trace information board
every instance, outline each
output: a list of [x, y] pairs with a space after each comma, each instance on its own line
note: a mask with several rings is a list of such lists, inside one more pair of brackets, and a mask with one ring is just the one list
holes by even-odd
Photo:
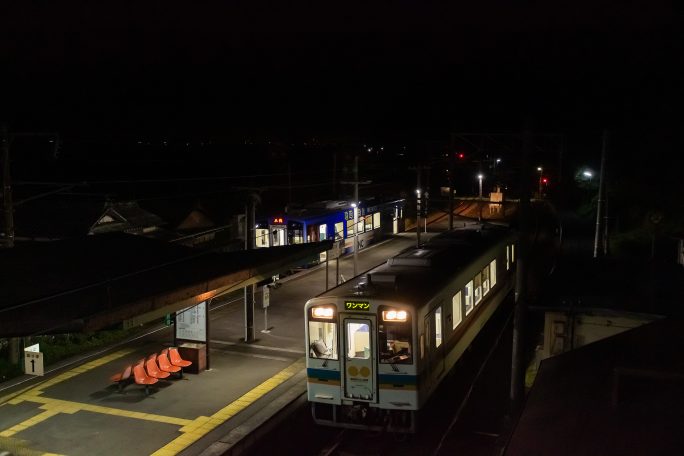
[[197, 305], [177, 311], [176, 316], [176, 323], [175, 330], [177, 339], [188, 340], [203, 342], [207, 341], [206, 329], [207, 323], [206, 300]]

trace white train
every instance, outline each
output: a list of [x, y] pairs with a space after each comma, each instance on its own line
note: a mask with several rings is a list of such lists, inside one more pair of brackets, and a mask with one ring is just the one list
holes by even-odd
[[307, 392], [314, 420], [318, 424], [356, 429], [416, 432], [418, 413], [514, 285], [516, 234], [508, 228], [486, 225], [442, 233], [419, 247], [410, 248], [391, 258], [387, 262], [308, 301], [305, 306], [305, 327], [307, 348]]

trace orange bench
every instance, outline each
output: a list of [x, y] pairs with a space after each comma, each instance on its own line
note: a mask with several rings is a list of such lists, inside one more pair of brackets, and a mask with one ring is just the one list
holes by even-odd
[[138, 363], [133, 366], [133, 372], [135, 383], [145, 386], [145, 394], [149, 396], [149, 386], [158, 382], [158, 379], [154, 377], [150, 377], [145, 371], [144, 364], [144, 359], [141, 359]]
[[172, 347], [168, 349], [170, 361], [173, 365], [181, 367], [181, 368], [190, 366], [192, 363], [191, 361], [182, 359], [179, 352], [177, 347]]
[[118, 391], [121, 392], [126, 385], [132, 381], [131, 376], [133, 365], [129, 365], [125, 367], [123, 371], [117, 373], [110, 377], [111, 381], [118, 384]]
[[180, 378], [182, 378], [182, 367], [174, 365], [170, 362], [168, 355], [168, 349], [163, 349], [157, 357], [157, 361], [160, 369], [163, 371], [171, 373], [178, 373]]
[[192, 365], [191, 361], [182, 359], [176, 347], [162, 350], [159, 355], [153, 354], [141, 359], [134, 364], [128, 365], [120, 372], [118, 372], [110, 377], [111, 381], [117, 383], [120, 393], [126, 385], [133, 381], [137, 384], [145, 386], [145, 393], [149, 396], [149, 385], [155, 384], [161, 379], [167, 378], [173, 373], [178, 373], [180, 378], [182, 378], [183, 368]]
[[159, 367], [157, 363], [157, 354], [152, 354], [148, 356], [148, 357], [145, 363], [145, 369], [148, 375], [157, 379], [162, 379], [166, 378], [170, 376], [169, 372], [162, 371]]

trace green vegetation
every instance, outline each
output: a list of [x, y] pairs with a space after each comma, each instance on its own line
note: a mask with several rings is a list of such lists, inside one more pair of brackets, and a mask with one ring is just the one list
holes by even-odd
[[[120, 342], [139, 332], [141, 328], [134, 328], [129, 330], [117, 329], [104, 330], [93, 333], [72, 333], [53, 335], [42, 335], [23, 338], [23, 346], [29, 346], [37, 343], [40, 344], [40, 350], [44, 355], [44, 364], [46, 368], [51, 365], [70, 357], [82, 354]], [[0, 338], [0, 382], [5, 381], [23, 374], [23, 361], [20, 357], [19, 365], [9, 362], [9, 340]]]

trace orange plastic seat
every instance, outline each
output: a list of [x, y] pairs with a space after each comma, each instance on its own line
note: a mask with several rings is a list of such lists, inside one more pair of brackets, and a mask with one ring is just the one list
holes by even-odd
[[133, 365], [127, 365], [122, 372], [117, 373], [110, 377], [112, 382], [118, 383], [118, 388], [120, 392], [125, 385], [131, 380], [131, 376]]
[[193, 364], [191, 361], [182, 359], [176, 347], [168, 348], [169, 358], [170, 356], [170, 361], [173, 365], [181, 367], [187, 367]]
[[147, 375], [144, 368], [144, 363], [140, 362], [133, 367], [133, 373], [136, 384], [145, 385], [145, 393], [149, 395], [148, 385], [154, 384], [158, 382], [158, 379]]
[[165, 372], [174, 373], [180, 372], [183, 369], [179, 366], [176, 366], [171, 363], [168, 357], [168, 350], [164, 349], [157, 357], [157, 361], [160, 369]]
[[158, 355], [152, 353], [147, 359], [145, 363], [145, 369], [148, 375], [157, 379], [161, 379], [169, 377], [171, 373], [160, 370], [156, 360]]

